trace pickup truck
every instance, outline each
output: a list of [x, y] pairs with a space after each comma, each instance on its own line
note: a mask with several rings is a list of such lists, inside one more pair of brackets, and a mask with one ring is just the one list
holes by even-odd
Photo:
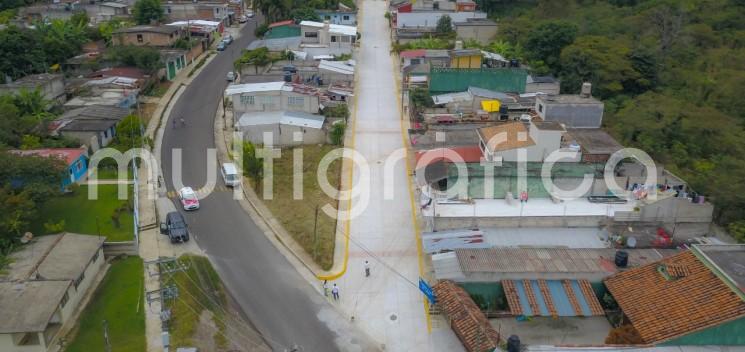
[[160, 223], [160, 230], [161, 234], [167, 235], [172, 243], [176, 243], [185, 242], [189, 241], [189, 235], [188, 226], [182, 214], [178, 212], [174, 211], [170, 212], [166, 215], [166, 221]]

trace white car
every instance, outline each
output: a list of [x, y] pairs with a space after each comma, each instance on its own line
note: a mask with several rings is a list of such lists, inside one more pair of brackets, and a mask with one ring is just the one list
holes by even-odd
[[199, 209], [200, 205], [199, 204], [199, 200], [195, 191], [190, 187], [184, 187], [178, 191], [178, 195], [179, 193], [179, 198], [184, 210], [195, 210]]

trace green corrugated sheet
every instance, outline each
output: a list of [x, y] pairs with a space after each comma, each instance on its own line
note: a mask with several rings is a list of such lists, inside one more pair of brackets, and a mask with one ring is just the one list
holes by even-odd
[[301, 31], [299, 27], [286, 25], [287, 26], [281, 26], [273, 28], [265, 34], [264, 38], [265, 40], [272, 39], [276, 39], [292, 37], [296, 37], [301, 35]]
[[[716, 345], [723, 345], [727, 346], [740, 345], [745, 345], [745, 318], [742, 318], [722, 324], [697, 332], [679, 337], [660, 344], [662, 346]], [[716, 315], [716, 312], [711, 313]]]
[[527, 72], [521, 69], [432, 69], [430, 72], [430, 84], [429, 89], [431, 93], [436, 94], [465, 91], [471, 86], [501, 92], [524, 93], [526, 84]]

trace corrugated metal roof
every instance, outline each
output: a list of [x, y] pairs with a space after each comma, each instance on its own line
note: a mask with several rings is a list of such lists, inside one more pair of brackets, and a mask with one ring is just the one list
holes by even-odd
[[525, 91], [527, 72], [521, 69], [485, 69], [487, 68], [477, 69], [436, 68], [431, 70], [430, 75], [430, 92], [435, 93], [458, 92], [466, 91], [470, 86], [503, 92], [524, 93]]
[[[356, 36], [357, 32], [357, 27], [353, 26], [342, 25], [334, 24], [329, 24], [329, 33], [339, 35]], [[320, 22], [310, 21], [302, 21], [299, 26], [307, 26], [317, 28], [323, 28], [325, 23]]]
[[323, 115], [315, 115], [301, 112], [287, 111], [271, 111], [269, 112], [262, 112], [244, 113], [238, 122], [238, 126], [243, 127], [276, 124], [289, 125], [301, 127], [305, 127], [318, 129], [322, 128], [325, 118]]
[[335, 61], [321, 60], [318, 66], [318, 70], [324, 70], [331, 71], [337, 73], [349, 75], [354, 75], [354, 66], [349, 66], [346, 62], [342, 61]]
[[225, 91], [225, 95], [231, 95], [243, 93], [275, 91], [281, 90], [284, 86], [286, 82], [280, 81], [274, 82], [255, 83], [241, 84], [233, 84], [228, 86]]
[[464, 102], [471, 101], [474, 97], [467, 91], [462, 92], [448, 93], [447, 94], [433, 95], [432, 99], [435, 105], [445, 104], [449, 103], [458, 102]]
[[597, 298], [591, 288], [590, 282], [586, 280], [503, 280], [502, 283], [505, 288], [505, 295], [511, 312], [515, 315], [538, 316], [550, 316], [554, 317], [563, 316], [603, 316], [604, 312]]

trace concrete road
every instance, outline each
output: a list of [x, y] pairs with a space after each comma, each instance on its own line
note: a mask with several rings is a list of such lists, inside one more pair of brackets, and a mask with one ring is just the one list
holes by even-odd
[[[233, 198], [230, 192], [216, 191], [201, 201], [201, 209], [186, 214], [193, 237], [214, 263], [219, 274], [250, 322], [260, 331], [269, 345], [276, 351], [285, 351], [296, 345], [302, 351], [367, 350], [355, 347], [356, 341], [351, 340], [347, 324], [341, 321], [330, 305], [303, 279], [286, 259], [272, 244]], [[226, 73], [233, 70], [233, 62], [253, 38], [254, 22], [262, 19], [253, 19], [242, 29], [242, 36], [234, 41], [225, 52], [217, 52], [217, 57], [188, 85], [173, 106], [169, 119], [185, 118], [186, 126], [173, 127], [170, 120], [166, 126], [161, 155], [163, 175], [169, 191], [174, 190], [172, 178], [172, 149], [181, 148], [183, 155], [183, 183], [197, 189], [205, 184], [208, 172], [216, 176], [219, 170], [207, 168], [207, 149], [215, 148], [213, 129], [215, 112], [227, 84]], [[218, 186], [222, 186], [222, 181], [218, 180]]]

